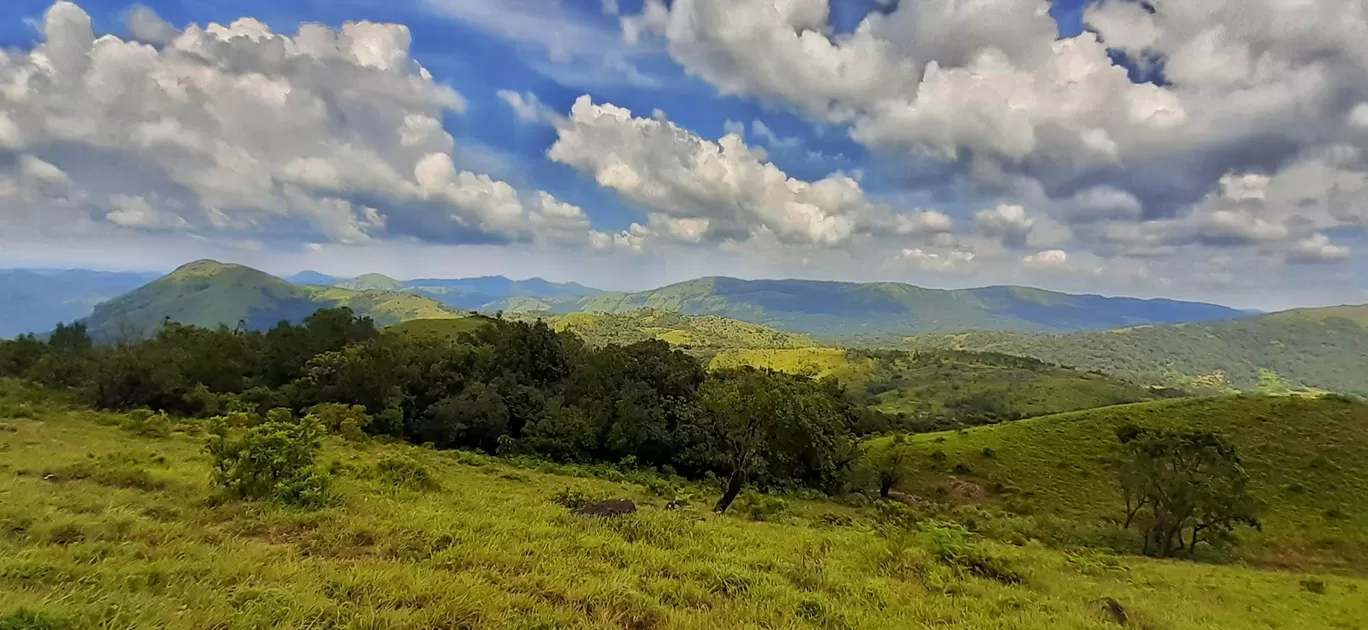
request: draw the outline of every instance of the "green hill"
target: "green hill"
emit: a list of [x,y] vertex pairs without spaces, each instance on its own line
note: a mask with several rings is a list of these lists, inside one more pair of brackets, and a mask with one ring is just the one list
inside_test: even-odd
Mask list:
[[714,316],[685,316],[674,312],[649,309],[639,309],[620,313],[575,313],[552,318],[551,323],[556,330],[571,332],[592,345],[616,344],[623,345],[657,338],[676,346],[692,349],[758,348],[799,348],[815,346],[815,342],[807,335],[783,332],[767,327],[727,318]]
[[[1165,561],[1081,550],[1060,551],[1031,544],[1016,546],[930,522],[910,535],[880,535],[878,506],[857,508],[825,500],[791,499],[779,513],[708,513],[714,491],[648,473],[537,463],[370,440],[323,439],[319,465],[332,479],[334,501],[316,511],[234,501],[212,485],[202,423],[167,421],[159,432],[129,416],[75,410],[18,395],[0,382],[0,628],[385,628],[390,630],[572,628],[658,629],[761,628],[1083,630],[1118,628],[1094,602],[1109,597],[1125,609],[1128,628],[1163,630],[1362,628],[1368,581],[1350,576],[1258,570],[1247,566]],[[618,519],[573,516],[564,504],[585,498],[630,498],[638,511]],[[1015,583],[993,578],[970,562],[985,559],[1019,577]],[[666,501],[682,496],[683,507],[668,509]]]
[[1253,391],[1262,388],[1307,388],[1368,395],[1368,305],[1297,310],[1228,320],[1058,335],[993,333],[981,332],[952,335],[916,337],[899,341],[895,345],[913,348],[951,348],[1012,354],[1154,381]]
[[900,283],[853,283],[800,280],[744,280],[712,276],[638,293],[607,293],[586,297],[520,298],[491,303],[484,308],[514,312],[596,312],[619,313],[645,307],[691,315],[716,315],[831,339],[857,335],[904,334],[974,330],[998,330],[1056,332],[1113,328],[1120,326],[1202,320],[1241,316],[1240,312],[1226,307],[1200,303],[1066,294],[1022,287],[988,287],[958,290],[927,289]]
[[338,282],[334,286],[339,288],[360,291],[402,291],[405,287],[405,283],[381,274],[370,273]]
[[1087,524],[1115,523],[1124,512],[1116,470],[1118,451],[1115,429],[1126,424],[1166,429],[1201,430],[1218,432],[1234,443],[1251,477],[1251,492],[1263,505],[1263,533],[1252,533],[1244,555],[1269,565],[1307,561],[1360,571],[1368,566],[1368,508],[1362,499],[1368,495],[1368,404],[1339,397],[1285,396],[1239,396],[1144,403],[1056,415],[954,432],[913,436],[919,475],[905,487],[910,492],[930,496],[959,491],[972,503],[980,492],[984,501],[1029,515],[1052,516]]
[[1158,394],[1150,389],[1098,373],[1090,373],[1024,358],[997,354],[948,351],[901,352],[848,350],[833,348],[763,350],[730,350],[719,353],[711,362],[713,369],[749,365],[820,377],[832,376],[840,380],[857,402],[900,417],[908,427],[924,429],[982,424],[1157,399]]
[[266,329],[283,320],[297,322],[321,308],[347,306],[359,314],[372,317],[380,327],[411,319],[458,317],[454,313],[432,300],[408,293],[392,292],[357,291],[340,288],[296,285],[249,267],[201,260],[183,266],[169,274],[129,293],[100,304],[85,321],[96,338],[112,339],[143,336],[151,333],[165,320],[206,327],[245,325],[249,329]]

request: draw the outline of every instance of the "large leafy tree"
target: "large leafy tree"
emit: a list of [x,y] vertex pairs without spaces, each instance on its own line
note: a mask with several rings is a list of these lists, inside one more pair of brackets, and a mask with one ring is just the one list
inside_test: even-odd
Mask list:
[[723,513],[749,481],[756,480],[771,484],[791,482],[814,487],[829,487],[838,481],[849,458],[851,444],[844,404],[828,386],[804,377],[748,368],[718,372],[708,378],[700,390],[700,409],[695,435],[702,441],[694,447],[704,449],[704,455],[722,469],[727,479],[723,494],[713,510]]
[[1143,530],[1145,552],[1167,557],[1183,552],[1192,555],[1199,543],[1218,545],[1227,542],[1239,526],[1259,527],[1254,500],[1248,491],[1248,476],[1233,446],[1221,436],[1207,432],[1175,432],[1125,426],[1116,432],[1126,456],[1120,469],[1120,480],[1126,507],[1126,528],[1140,523]]

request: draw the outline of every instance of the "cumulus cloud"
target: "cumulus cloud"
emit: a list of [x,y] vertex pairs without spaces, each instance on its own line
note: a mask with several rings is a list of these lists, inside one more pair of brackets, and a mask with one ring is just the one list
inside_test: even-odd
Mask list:
[[198,235],[243,238],[264,233],[351,244],[398,237],[447,242],[478,241],[588,240],[587,220],[579,209],[541,193],[521,194],[506,183],[456,168],[455,143],[439,122],[446,113],[464,111],[465,99],[410,58],[410,32],[402,25],[356,22],[335,29],[304,23],[294,36],[281,35],[252,18],[176,30],[144,7],[130,13],[130,29],[139,40],[165,43],[158,47],[93,32],[90,16],[72,2],[57,2],[43,16],[43,42],[30,51],[0,53],[0,153],[16,156],[0,165],[0,200],[9,238],[45,238],[138,231],[179,231]]
[[[644,119],[610,103],[596,104],[585,95],[574,104],[568,122],[558,128],[559,138],[547,153],[550,159],[573,167],[593,177],[598,184],[649,210],[655,218],[648,228],[653,235],[689,241],[745,241],[762,234],[791,245],[826,247],[842,246],[890,227],[905,234],[937,232],[948,228],[949,218],[935,211],[898,214],[868,198],[857,181],[839,172],[817,181],[804,181],[790,176],[765,159],[764,153],[747,145],[738,133],[729,133],[713,143],[659,116]],[[666,221],[690,221],[688,229],[658,229]]]
[[1035,254],[1025,256],[1021,260],[1022,265],[1027,268],[1041,270],[1056,271],[1069,269],[1069,255],[1064,251],[1056,249],[1042,251]]
[[1289,262],[1300,263],[1317,263],[1338,262],[1346,260],[1350,257],[1350,250],[1347,246],[1334,245],[1326,235],[1317,233],[1299,241],[1285,254]]
[[896,261],[916,270],[950,272],[967,272],[973,270],[976,256],[972,251],[954,250],[942,253],[931,251],[926,251],[921,248],[905,248],[895,257]]
[[1024,207],[1020,205],[1010,204],[1002,204],[992,209],[982,210],[975,214],[974,220],[981,234],[987,237],[1000,239],[1004,245],[1012,247],[1019,247],[1024,245],[1035,224],[1036,220],[1028,216]]
[[[778,4],[759,0],[648,0],[640,14],[624,19],[624,32],[631,41],[657,37],[687,71],[720,91],[787,106],[820,124],[844,124],[854,141],[902,157],[909,171],[940,161],[954,195],[977,194],[992,205],[1031,207],[1035,228],[992,213],[974,218],[982,233],[1014,248],[1072,237],[1106,256],[1196,256],[1200,249],[1243,247],[1277,257],[1325,229],[1366,225],[1368,169],[1368,5],[1358,0],[1329,0],[1313,3],[1229,0],[1169,0],[1147,4],[1124,0],[1090,2],[1085,17],[1092,30],[1061,39],[1046,2],[930,0],[898,3],[889,10],[872,12],[852,30],[837,33],[831,26],[830,0],[794,0]],[[1165,79],[1154,83],[1133,78],[1147,73]]]

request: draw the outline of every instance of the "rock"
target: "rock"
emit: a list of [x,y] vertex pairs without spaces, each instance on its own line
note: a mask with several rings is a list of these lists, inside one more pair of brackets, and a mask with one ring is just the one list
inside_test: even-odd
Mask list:
[[588,505],[574,510],[574,514],[583,516],[614,517],[630,514],[636,512],[636,506],[632,501],[625,499],[614,499],[598,503]]
[[1091,606],[1109,620],[1124,628],[1127,624],[1127,614],[1124,607],[1116,600],[1109,597],[1090,601]]

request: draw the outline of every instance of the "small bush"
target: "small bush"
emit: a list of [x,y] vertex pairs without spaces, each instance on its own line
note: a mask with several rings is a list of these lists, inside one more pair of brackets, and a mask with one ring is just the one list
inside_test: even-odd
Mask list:
[[120,421],[119,425],[122,429],[139,436],[153,438],[163,438],[171,434],[172,422],[165,412],[154,412],[144,409],[129,411]]
[[833,527],[848,527],[854,525],[854,520],[849,516],[842,514],[832,512],[828,512],[822,514],[815,519],[814,524],[819,525]]
[[735,509],[751,520],[758,521],[773,521],[781,519],[787,512],[789,508],[788,502],[778,497],[753,491],[749,491],[742,494],[735,502]]
[[366,407],[359,405],[349,405],[334,403],[323,403],[308,409],[308,416],[316,420],[331,434],[338,435],[350,441],[359,441],[365,439],[366,435],[365,429],[371,424],[372,419],[366,412]]
[[932,521],[922,525],[922,532],[931,544],[931,548],[937,560],[946,565],[979,577],[990,579],[1005,584],[1020,584],[1023,580],[1022,575],[1013,567],[1008,559],[989,553],[971,540],[972,534],[962,525]]
[[[267,499],[298,507],[318,507],[327,502],[329,477],[315,468],[316,456],[321,447],[322,427],[312,420],[300,423],[268,421],[238,435],[224,423],[215,422],[205,449],[213,461],[213,482],[239,498],[255,500]],[[273,409],[271,416],[280,417]]]
[[552,502],[572,510],[603,501],[602,497],[576,489],[566,487],[551,498]]
[[384,483],[397,489],[417,491],[434,491],[440,489],[440,484],[428,469],[417,461],[404,457],[387,457],[376,464],[376,477]]
[[988,447],[984,447],[981,452],[982,456],[985,458],[995,458],[997,453],[996,453],[995,449]]
[[922,518],[920,514],[910,506],[896,501],[882,501],[875,504],[874,509],[874,520],[879,529],[887,535],[891,532],[909,530],[913,529]]
[[1300,583],[1302,590],[1315,594],[1321,595],[1326,593],[1326,585],[1324,581],[1317,579],[1303,579]]

